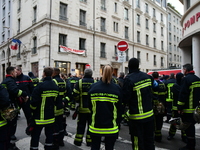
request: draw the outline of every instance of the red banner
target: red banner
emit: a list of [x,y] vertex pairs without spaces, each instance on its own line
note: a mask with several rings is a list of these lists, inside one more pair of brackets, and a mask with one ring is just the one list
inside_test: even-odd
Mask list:
[[85,50],[78,50],[70,48],[60,45],[60,52],[70,52],[76,54],[84,54],[85,52]]

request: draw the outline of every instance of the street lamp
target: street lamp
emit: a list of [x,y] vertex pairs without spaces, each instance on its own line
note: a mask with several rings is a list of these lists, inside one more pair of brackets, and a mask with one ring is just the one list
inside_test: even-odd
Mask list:
[[[9,57],[10,55],[9,40],[9,36],[8,38],[7,45],[7,49],[8,61],[8,67],[10,67]],[[5,28],[9,30],[10,30],[10,28],[5,26],[2,28]]]

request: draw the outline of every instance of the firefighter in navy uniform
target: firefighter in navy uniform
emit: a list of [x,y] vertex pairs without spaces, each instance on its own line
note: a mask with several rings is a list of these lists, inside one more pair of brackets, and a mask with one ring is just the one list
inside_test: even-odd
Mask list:
[[31,134],[30,150],[38,150],[39,140],[42,129],[45,128],[45,133],[46,137],[44,149],[47,150],[52,150],[53,148],[53,136],[55,117],[55,113],[54,111],[55,107],[58,107],[59,101],[59,89],[58,87],[52,79],[51,77],[53,73],[53,68],[49,67],[45,67],[43,73],[43,82],[41,82],[35,87],[31,97],[30,106],[30,107],[32,111],[32,117],[35,122],[35,125],[33,126],[33,130]]
[[131,58],[128,63],[129,70],[129,74],[125,77],[124,81],[123,92],[123,97],[124,101],[129,107],[129,127],[131,136],[132,146],[133,149],[151,150],[155,150],[154,139],[154,116],[152,102],[152,88],[154,84],[154,82],[153,78],[149,75],[140,71],[139,70],[139,60],[135,58]]
[[169,78],[170,79],[166,80],[165,84],[167,88],[167,92],[166,103],[167,116],[167,120],[164,122],[167,122],[167,124],[172,116],[172,108],[173,96],[173,92],[172,94],[171,90],[176,81],[174,75],[174,73],[171,73]]
[[[177,104],[179,96],[180,91],[180,87],[181,81],[183,77],[183,74],[181,73],[177,73],[176,76],[176,82],[172,88],[173,98],[172,112],[172,116],[173,118],[177,118],[181,116],[178,113]],[[169,136],[167,138],[168,140],[172,140],[175,135],[177,129],[175,125],[173,124],[171,124],[170,127],[169,132]],[[186,143],[187,142],[186,135],[184,130],[181,130],[181,135],[182,141]]]
[[166,96],[167,90],[164,83],[158,79],[159,75],[158,72],[154,72],[153,71],[152,76],[154,79],[158,84],[158,86],[154,88],[153,89],[153,102],[155,118],[155,141],[157,142],[161,142],[162,138],[162,134],[161,131],[163,124],[163,119],[165,111]]
[[[19,104],[17,100],[17,96],[18,97],[22,96],[25,103],[26,99],[27,101],[27,96],[28,96],[26,92],[21,90],[21,88],[20,90],[16,84],[15,77],[16,79],[16,71],[15,67],[14,67],[11,66],[6,68],[6,77],[3,81],[2,84],[7,90],[9,94],[9,98],[11,102],[11,105],[18,109],[20,109],[18,105]],[[9,130],[10,137],[14,135],[16,131],[17,125],[17,117],[18,119],[17,115],[13,120],[8,122]],[[11,143],[10,146],[11,148],[12,146],[12,148],[17,150],[18,148],[14,145],[16,144]]]
[[[88,106],[88,91],[90,87],[95,81],[92,77],[93,72],[91,71],[93,70],[89,69],[90,68],[84,70],[84,75],[83,79],[80,79],[77,83],[73,91],[73,94],[74,98],[79,105],[79,109],[77,125],[77,130],[76,135],[74,140],[74,144],[78,146],[81,146],[85,130],[87,124],[87,127],[89,127],[88,126],[90,122],[91,113]],[[91,144],[91,139],[90,134],[88,128],[87,128],[87,132],[86,139],[87,146],[90,146]]]
[[34,88],[39,82],[39,78],[35,77],[33,73],[31,72],[28,73],[28,74],[32,81]]
[[105,65],[102,72],[103,74],[101,80],[91,85],[91,87],[89,91],[88,90],[89,102],[89,106],[91,113],[91,122],[89,126],[89,130],[91,134],[92,141],[91,150],[98,150],[100,149],[101,137],[104,136],[105,138],[105,149],[108,150],[113,150],[115,142],[118,136],[119,128],[118,126],[121,121],[122,109],[122,91],[120,87],[116,84],[111,81],[112,79],[113,67],[109,65]]
[[[64,116],[65,110],[66,112],[65,106],[67,107],[69,102],[69,98],[68,95],[71,94],[71,90],[70,88],[63,79],[60,78],[60,69],[58,68],[53,68],[53,73],[52,78],[53,76],[53,80],[59,88],[59,94],[60,98],[59,103],[59,107],[60,108],[56,107],[55,112],[55,126],[54,139],[54,143],[55,147],[64,146],[63,137],[64,139],[64,131],[66,127],[66,119],[65,115],[69,115],[70,114],[65,114]],[[62,122],[64,123],[61,123]]]
[[200,91],[200,78],[195,75],[193,70],[193,66],[190,64],[186,64],[184,65],[183,66],[183,72],[185,76],[183,79],[182,79],[180,92],[177,105],[178,109],[178,113],[181,114],[182,121],[185,126],[185,131],[187,138],[187,145],[184,147],[179,149],[182,150],[195,150],[196,143],[195,136],[195,125],[196,121],[194,120],[193,115],[195,108],[199,105]]
[[2,111],[10,106],[9,95],[6,89],[1,85],[0,86],[0,149],[3,150],[7,150],[9,146],[9,137],[10,139],[9,135],[7,121],[4,117],[3,119],[2,113],[3,113]]
[[[80,78],[78,78],[76,73],[74,73],[72,77],[68,79],[69,83],[70,81],[71,87],[72,92],[74,88],[79,79]],[[72,97],[70,106],[71,110],[75,110],[76,104],[75,100],[72,98],[74,97]]]

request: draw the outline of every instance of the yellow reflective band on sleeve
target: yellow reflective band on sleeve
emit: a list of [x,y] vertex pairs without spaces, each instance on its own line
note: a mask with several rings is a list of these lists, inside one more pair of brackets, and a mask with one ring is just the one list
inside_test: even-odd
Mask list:
[[79,94],[80,92],[74,88],[73,91],[75,93]]
[[139,150],[138,145],[138,137],[136,136],[134,136],[134,150]]
[[35,123],[38,125],[50,124],[55,122],[55,118],[51,118],[53,119],[44,120],[40,119],[42,120],[35,119]]
[[174,99],[166,98],[166,102],[172,102],[173,100]]
[[88,108],[80,108],[79,106],[79,113],[91,113],[90,109]]
[[38,107],[35,107],[31,105],[30,104],[30,108],[34,110]]
[[70,80],[70,83],[76,83],[78,81],[74,80]]
[[172,110],[178,110],[177,106],[172,106]]
[[5,120],[1,121],[0,122],[0,127],[5,126],[7,123],[7,121]]
[[141,89],[145,87],[151,86],[151,82],[146,82],[146,83],[138,85],[138,86],[133,87],[133,91]]
[[186,113],[193,113],[195,109],[183,109],[183,112]]
[[181,105],[185,105],[185,103],[183,102],[178,101],[178,103],[176,104]]
[[65,92],[59,92],[60,97],[61,96],[65,94]]
[[21,96],[21,95],[23,91],[21,90],[19,90],[17,96],[17,97]]
[[166,95],[168,93],[166,92],[159,92],[158,95]]
[[89,130],[91,133],[102,134],[111,134],[118,133],[119,129],[118,130],[118,126],[111,128],[96,128],[92,126],[89,126]]
[[138,114],[131,114],[129,115],[129,119],[138,120],[147,118],[153,116],[153,110],[147,112],[146,113]]
[[83,134],[76,134],[75,138],[76,137],[83,138]]
[[52,79],[56,84],[58,87],[58,83],[56,79]]
[[41,94],[42,97],[57,97],[58,95],[58,93],[49,93],[45,94]]
[[104,97],[91,97],[91,101],[103,101],[114,102],[118,102],[118,99],[114,98]]
[[153,94],[158,95],[158,92],[153,92]]
[[64,114],[64,109],[58,109],[60,110],[55,110],[55,116],[59,116]]
[[88,95],[88,92],[82,92],[82,95]]

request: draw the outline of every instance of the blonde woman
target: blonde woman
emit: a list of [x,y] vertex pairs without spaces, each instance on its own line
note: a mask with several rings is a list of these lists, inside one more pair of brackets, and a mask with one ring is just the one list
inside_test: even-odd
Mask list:
[[121,101],[122,103],[122,92],[120,87],[112,81],[113,68],[109,65],[105,65],[103,69],[102,76],[101,80],[91,85],[91,87],[88,93],[89,93],[89,107],[91,111],[91,122],[89,128],[89,130],[91,134],[92,141],[91,150],[100,150],[101,138],[103,135],[105,138],[105,149],[108,150],[113,150],[116,139],[118,135],[119,130],[118,125],[119,124],[121,120],[122,106]]

